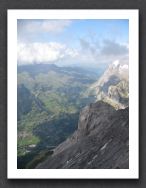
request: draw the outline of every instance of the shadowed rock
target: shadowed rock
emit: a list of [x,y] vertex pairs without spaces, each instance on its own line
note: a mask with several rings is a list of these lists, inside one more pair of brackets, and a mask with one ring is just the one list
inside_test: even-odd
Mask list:
[[129,168],[129,110],[128,108],[116,111],[112,106],[103,102],[99,101],[86,107],[81,111],[78,125],[78,129],[74,133],[74,134],[61,144],[54,150],[54,154],[45,161],[38,165],[37,168],[44,169],[48,168],[51,169],[56,169],[61,168],[66,169],[111,169],[118,168],[122,169]]

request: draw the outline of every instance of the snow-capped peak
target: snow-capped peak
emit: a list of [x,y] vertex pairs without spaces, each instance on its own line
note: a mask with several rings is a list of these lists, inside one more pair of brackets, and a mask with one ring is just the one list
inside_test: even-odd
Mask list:
[[116,60],[112,63],[114,67],[118,67],[120,65],[119,60]]
[[122,65],[120,65],[120,69],[124,69],[128,70],[129,68],[130,67],[126,64]]

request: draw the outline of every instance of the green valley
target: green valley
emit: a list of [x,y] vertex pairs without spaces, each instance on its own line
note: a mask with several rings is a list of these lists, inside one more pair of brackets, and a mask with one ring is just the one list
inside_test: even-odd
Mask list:
[[18,168],[34,168],[34,165],[45,157],[51,154],[53,149],[67,138],[76,130],[78,122],[79,113],[82,108],[88,104],[95,101],[94,96],[84,96],[85,92],[91,84],[95,82],[101,74],[102,72],[100,69],[96,74],[93,70],[77,67],[59,67],[55,65],[49,64],[35,64],[33,65],[26,65],[18,66],[17,72],[18,77],[17,92],[17,106],[18,136],[17,140]]

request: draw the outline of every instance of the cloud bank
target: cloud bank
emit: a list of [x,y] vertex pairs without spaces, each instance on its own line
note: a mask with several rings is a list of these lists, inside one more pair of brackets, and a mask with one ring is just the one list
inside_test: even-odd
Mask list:
[[104,40],[103,43],[103,47],[101,51],[102,54],[110,56],[115,56],[124,55],[128,53],[128,50],[127,45],[117,43],[117,42],[109,40]]
[[[65,19],[65,20],[60,19],[54,20],[49,19],[43,20],[39,19],[33,20],[23,20],[19,19],[17,26],[18,35],[17,40],[18,38],[17,54],[18,64],[48,63],[54,63],[66,65],[73,64],[91,65],[107,64],[118,59],[128,59],[128,55],[129,51],[128,46],[128,37],[127,24],[125,27],[125,21],[124,24],[118,21],[118,23],[113,22],[109,21],[105,23],[105,21],[97,20],[69,20]],[[116,32],[111,32],[111,27],[108,26],[110,22],[115,28],[121,28],[122,33],[119,38]],[[107,33],[107,28],[110,33]]]
[[117,41],[109,40],[105,39],[101,41],[100,42],[95,40],[94,42],[86,39],[81,38],[83,39],[80,39],[81,51],[80,55],[81,53],[82,58],[86,59],[89,61],[91,60],[97,63],[109,63],[114,61],[117,59],[121,60],[124,59],[128,59],[129,50],[128,48],[128,44],[124,44],[116,42]]
[[72,49],[68,48],[63,44],[58,43],[54,42],[49,42],[51,43],[18,43],[17,50],[17,56],[18,64],[25,64],[42,63],[52,63],[64,58],[68,57],[70,58],[75,58],[73,57],[77,56],[77,51],[76,51]]
[[93,44],[83,39],[80,39],[80,48],[72,49],[74,48],[69,47],[64,44],[55,42],[43,43],[37,43],[39,42],[31,43],[18,43],[17,52],[18,65],[23,64],[44,63],[57,63],[61,60],[65,61],[63,62],[69,64],[70,62],[89,63],[99,64],[100,63],[108,63],[113,61],[117,59],[128,59],[128,49],[127,45],[123,44],[117,43],[114,41],[104,40],[102,44],[101,45],[97,44],[97,42]]

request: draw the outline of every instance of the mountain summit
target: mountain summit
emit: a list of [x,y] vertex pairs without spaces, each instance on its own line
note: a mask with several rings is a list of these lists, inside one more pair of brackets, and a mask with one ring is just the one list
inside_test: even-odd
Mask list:
[[129,68],[128,64],[121,62],[118,60],[117,60],[110,64],[108,68],[100,78],[99,80],[92,84],[88,91],[89,94],[92,94],[91,93],[96,97],[97,101],[101,100],[110,104],[116,108],[117,109],[123,109],[129,106],[129,77]]

